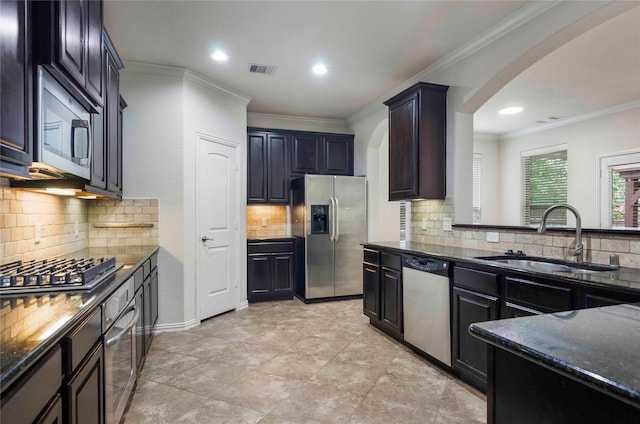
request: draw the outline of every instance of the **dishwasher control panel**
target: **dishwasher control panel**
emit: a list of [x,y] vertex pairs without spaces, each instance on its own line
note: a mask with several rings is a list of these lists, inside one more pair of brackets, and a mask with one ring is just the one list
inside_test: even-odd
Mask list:
[[443,275],[448,275],[449,263],[438,259],[419,257],[411,255],[402,255],[402,263],[403,267],[414,269],[425,272],[433,273]]

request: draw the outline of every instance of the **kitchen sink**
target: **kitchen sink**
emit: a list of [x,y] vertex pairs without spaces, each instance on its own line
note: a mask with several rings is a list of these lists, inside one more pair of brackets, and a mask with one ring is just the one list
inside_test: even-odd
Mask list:
[[617,267],[607,265],[587,263],[576,263],[546,258],[522,256],[517,257],[511,256],[490,256],[486,257],[478,257],[475,259],[480,259],[487,260],[513,266],[515,267],[543,272],[583,273],[593,273],[612,272],[617,271]]

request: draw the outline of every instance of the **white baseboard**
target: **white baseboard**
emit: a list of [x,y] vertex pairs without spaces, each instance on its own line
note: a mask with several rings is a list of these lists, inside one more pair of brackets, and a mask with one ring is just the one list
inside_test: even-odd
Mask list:
[[183,323],[180,323],[158,324],[154,330],[154,333],[169,332],[182,331],[190,329],[195,327],[199,325],[199,322],[194,319]]
[[241,302],[240,303],[237,307],[236,310],[240,310],[248,308],[249,302],[248,304],[248,300],[245,300]]

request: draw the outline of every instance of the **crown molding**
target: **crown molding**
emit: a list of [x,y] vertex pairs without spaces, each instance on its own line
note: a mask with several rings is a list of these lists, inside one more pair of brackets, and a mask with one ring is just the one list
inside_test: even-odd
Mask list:
[[293,122],[301,124],[309,123],[310,124],[331,125],[347,127],[347,121],[342,119],[320,118],[297,116],[273,114],[251,112],[247,112],[247,119],[266,119],[278,122]]
[[230,96],[237,98],[246,105],[251,101],[251,97],[228,88],[186,68],[177,67],[132,61],[125,61],[125,70],[131,72],[141,73],[162,76],[177,78],[190,81],[200,85]]
[[474,39],[448,54],[422,71],[397,86],[386,94],[379,97],[371,103],[348,117],[347,120],[351,123],[359,120],[372,113],[381,106],[386,99],[390,98],[420,81],[427,80],[460,62],[500,38],[504,36],[543,13],[561,3],[561,1],[556,0],[554,1],[543,1],[529,2],[512,14],[501,21],[497,24]]
[[640,108],[640,100],[636,100],[631,102],[607,108],[594,111],[580,115],[562,119],[557,122],[550,123],[502,134],[499,136],[501,140],[523,136],[541,132],[556,128],[574,124],[598,118],[633,109]]

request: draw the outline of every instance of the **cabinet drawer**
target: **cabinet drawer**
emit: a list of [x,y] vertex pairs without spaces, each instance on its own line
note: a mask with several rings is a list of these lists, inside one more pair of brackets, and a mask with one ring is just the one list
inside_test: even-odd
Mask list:
[[13,389],[11,394],[2,394],[2,407],[0,411],[0,422],[16,424],[31,424],[48,404],[60,387],[62,380],[62,352],[60,347],[55,347],[51,352],[37,363],[35,367],[23,377],[19,386]]
[[261,253],[284,253],[282,252],[291,253],[294,251],[294,241],[283,241],[279,242],[252,242],[248,243],[248,254]]
[[393,269],[397,270],[401,270],[401,256],[399,255],[392,254],[385,252],[381,252],[381,258],[380,262],[382,266]]
[[573,290],[569,288],[554,286],[536,282],[507,277],[505,280],[505,297],[506,301],[518,303],[524,303],[531,306],[535,309],[545,312],[556,312],[569,310],[573,309]]
[[379,251],[365,248],[363,254],[363,256],[364,262],[374,264],[379,264],[380,262],[380,253]]
[[102,322],[101,309],[97,308],[94,312],[71,332],[62,339],[62,345],[64,350],[65,364],[65,371],[66,375],[70,375],[75,369],[99,339],[102,333]]
[[138,290],[142,285],[144,281],[144,274],[143,267],[139,267],[134,273],[134,292]]
[[461,287],[488,294],[498,295],[499,290],[498,275],[492,273],[459,267],[455,266],[454,269],[454,273],[453,284],[457,287]]
[[151,256],[150,260],[150,264],[151,270],[152,270],[157,267],[157,254],[155,254]]
[[150,274],[152,268],[151,265],[151,261],[152,260],[148,259],[143,263],[143,275],[145,280]]

